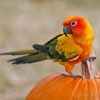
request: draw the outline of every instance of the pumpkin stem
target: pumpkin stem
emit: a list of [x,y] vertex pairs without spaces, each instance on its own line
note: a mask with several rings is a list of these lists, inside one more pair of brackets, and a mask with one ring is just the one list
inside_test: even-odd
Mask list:
[[87,59],[82,62],[82,73],[83,77],[88,78],[92,78],[99,77],[98,72],[98,71],[97,67],[93,64],[96,58],[95,54],[94,53],[93,51],[92,53]]

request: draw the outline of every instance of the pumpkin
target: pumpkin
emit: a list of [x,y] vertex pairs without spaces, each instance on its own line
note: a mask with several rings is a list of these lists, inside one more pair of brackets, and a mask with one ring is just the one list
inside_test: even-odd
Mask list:
[[100,78],[98,72],[92,67],[94,67],[92,63],[94,59],[95,58],[91,57],[92,60],[87,60],[86,62],[82,62],[82,71],[83,79],[79,77],[75,78],[70,76],[66,76],[64,73],[51,75],[45,78],[41,81],[34,87],[33,88],[26,98],[26,100],[100,100]]

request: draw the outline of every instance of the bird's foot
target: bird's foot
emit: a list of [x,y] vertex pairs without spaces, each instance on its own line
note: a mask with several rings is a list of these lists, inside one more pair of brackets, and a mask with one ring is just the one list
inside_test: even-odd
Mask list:
[[83,80],[83,76],[81,75],[76,75],[71,72],[70,71],[69,76],[76,78],[74,79],[78,78],[82,78]]
[[81,75],[76,75],[71,72],[68,74],[62,74],[63,76],[68,77],[69,76],[75,78],[73,79],[79,78],[83,79],[83,76]]

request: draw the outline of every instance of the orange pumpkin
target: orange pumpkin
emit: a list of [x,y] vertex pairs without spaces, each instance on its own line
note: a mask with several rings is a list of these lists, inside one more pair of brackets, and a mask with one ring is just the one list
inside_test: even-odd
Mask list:
[[[98,73],[94,73],[94,71],[91,67],[91,65],[87,65],[90,63],[86,62],[88,63],[83,63],[82,68],[82,73],[84,76],[84,78],[83,79],[78,77],[79,78],[74,78],[70,76],[67,76],[67,77],[63,74],[57,74],[49,76],[45,78],[36,85],[28,95],[26,98],[26,100],[100,100],[100,78],[95,76]],[[90,70],[89,68],[90,66]]]

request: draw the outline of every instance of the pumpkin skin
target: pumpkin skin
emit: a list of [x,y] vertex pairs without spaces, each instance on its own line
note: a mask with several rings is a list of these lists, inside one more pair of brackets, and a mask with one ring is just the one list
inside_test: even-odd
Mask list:
[[76,79],[70,76],[66,76],[63,74],[54,74],[56,75],[52,75],[45,78],[38,83],[31,91],[26,98],[26,100],[100,100],[100,78],[76,78]]

